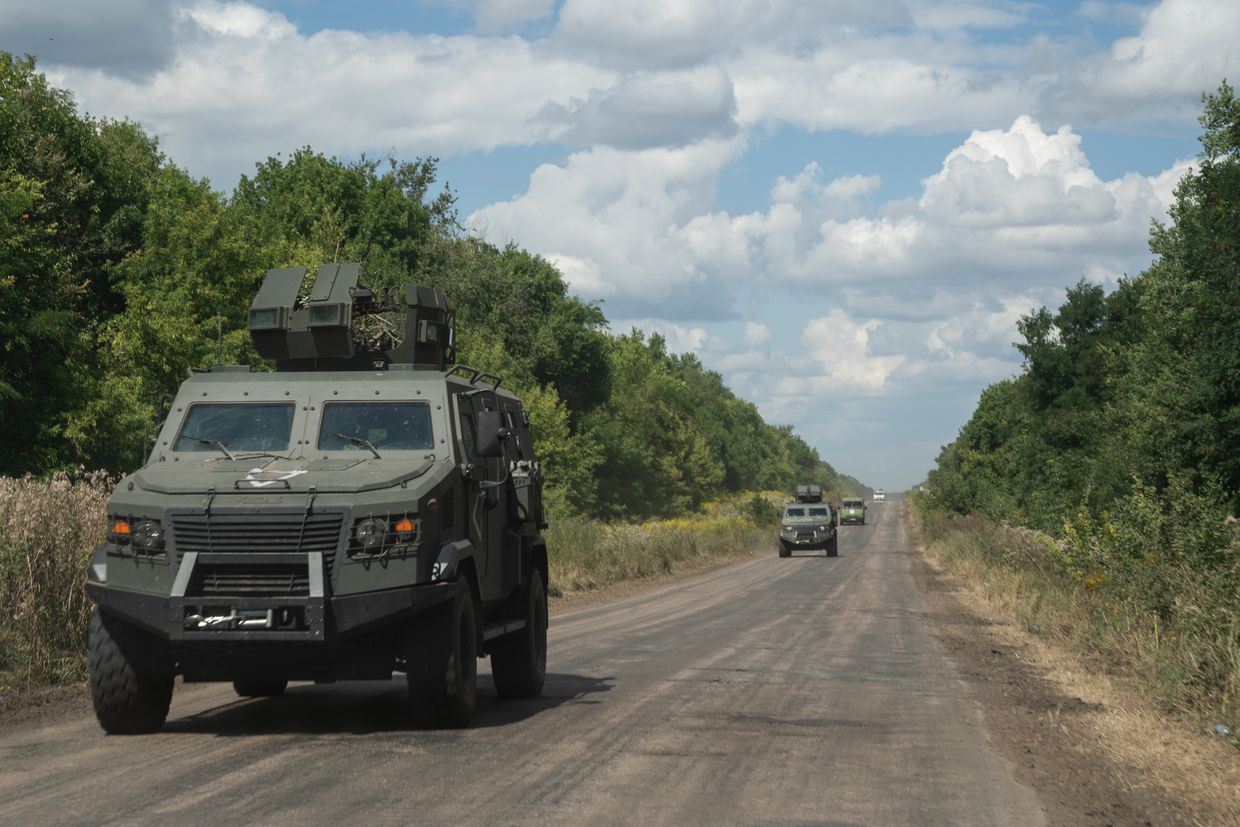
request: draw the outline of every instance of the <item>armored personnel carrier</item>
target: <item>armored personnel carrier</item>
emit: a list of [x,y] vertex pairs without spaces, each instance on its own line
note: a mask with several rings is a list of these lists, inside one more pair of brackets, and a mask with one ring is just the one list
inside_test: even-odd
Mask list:
[[248,313],[248,328],[259,354],[276,362],[274,373],[223,365],[194,373],[181,385],[144,466],[121,480],[108,503],[108,536],[93,556],[86,588],[95,605],[89,632],[90,686],[98,721],[110,733],[156,731],[167,717],[174,680],[231,682],[240,696],[279,696],[290,681],[383,680],[406,673],[412,718],[428,726],[466,726],[475,707],[477,659],[489,655],[497,694],[508,699],[539,695],[546,669],[547,573],[541,474],[523,405],[494,376],[454,363],[454,319],[441,290],[415,286],[378,292],[360,285],[358,264],[321,266],[306,296],[306,268],[268,271]]
[[838,540],[835,516],[829,504],[824,503],[820,485],[804,484],[796,487],[795,502],[786,504],[781,511],[779,546],[779,557],[791,557],[793,549],[808,550],[824,550],[828,557],[838,556]]

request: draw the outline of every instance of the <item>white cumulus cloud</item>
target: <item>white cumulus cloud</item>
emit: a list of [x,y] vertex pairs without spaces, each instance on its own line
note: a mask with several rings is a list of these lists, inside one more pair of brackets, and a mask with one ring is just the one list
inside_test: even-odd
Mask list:
[[[801,340],[805,349],[817,361],[822,371],[813,381],[813,386],[820,391],[835,382],[871,389],[880,388],[887,382],[893,371],[905,361],[904,355],[872,355],[870,345],[871,333],[882,325],[881,321],[873,319],[858,323],[853,321],[843,310],[834,309],[826,316],[811,320],[802,333]],[[797,379],[787,379],[786,384],[796,388]]]

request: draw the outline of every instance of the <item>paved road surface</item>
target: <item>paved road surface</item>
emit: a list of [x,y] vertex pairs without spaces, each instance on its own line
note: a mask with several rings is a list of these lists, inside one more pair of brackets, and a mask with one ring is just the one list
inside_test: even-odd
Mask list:
[[991,746],[977,706],[928,628],[929,618],[914,587],[899,500],[871,507],[871,525],[841,528],[840,556],[777,558],[773,542],[768,555],[614,603],[557,616],[552,620],[549,682],[542,700],[500,704],[484,675],[476,724],[467,731],[419,732],[402,728],[403,681],[293,686],[284,698],[240,701],[222,685],[178,686],[166,731],[150,737],[107,737],[86,717],[0,734],[0,824],[123,822],[177,824],[284,823],[415,823],[1023,825],[1044,823],[1037,797],[1013,779],[1009,766]]

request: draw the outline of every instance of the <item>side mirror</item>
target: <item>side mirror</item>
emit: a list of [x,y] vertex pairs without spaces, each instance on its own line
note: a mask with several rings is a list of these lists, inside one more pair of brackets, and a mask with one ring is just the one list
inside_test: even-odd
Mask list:
[[484,410],[477,413],[477,424],[476,443],[479,456],[489,458],[503,456],[502,442],[509,437],[509,430],[503,426],[502,414],[498,411]]

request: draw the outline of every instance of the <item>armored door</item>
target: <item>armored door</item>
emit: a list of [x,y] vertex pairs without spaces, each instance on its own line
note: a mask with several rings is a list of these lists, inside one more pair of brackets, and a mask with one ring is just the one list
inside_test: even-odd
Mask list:
[[499,595],[502,585],[500,558],[502,553],[504,521],[503,494],[507,465],[503,457],[481,457],[477,450],[477,434],[478,412],[495,408],[494,393],[476,393],[471,395],[460,394],[455,397],[459,441],[461,452],[463,471],[467,479],[467,495],[464,509],[469,538],[475,549],[483,600]]

